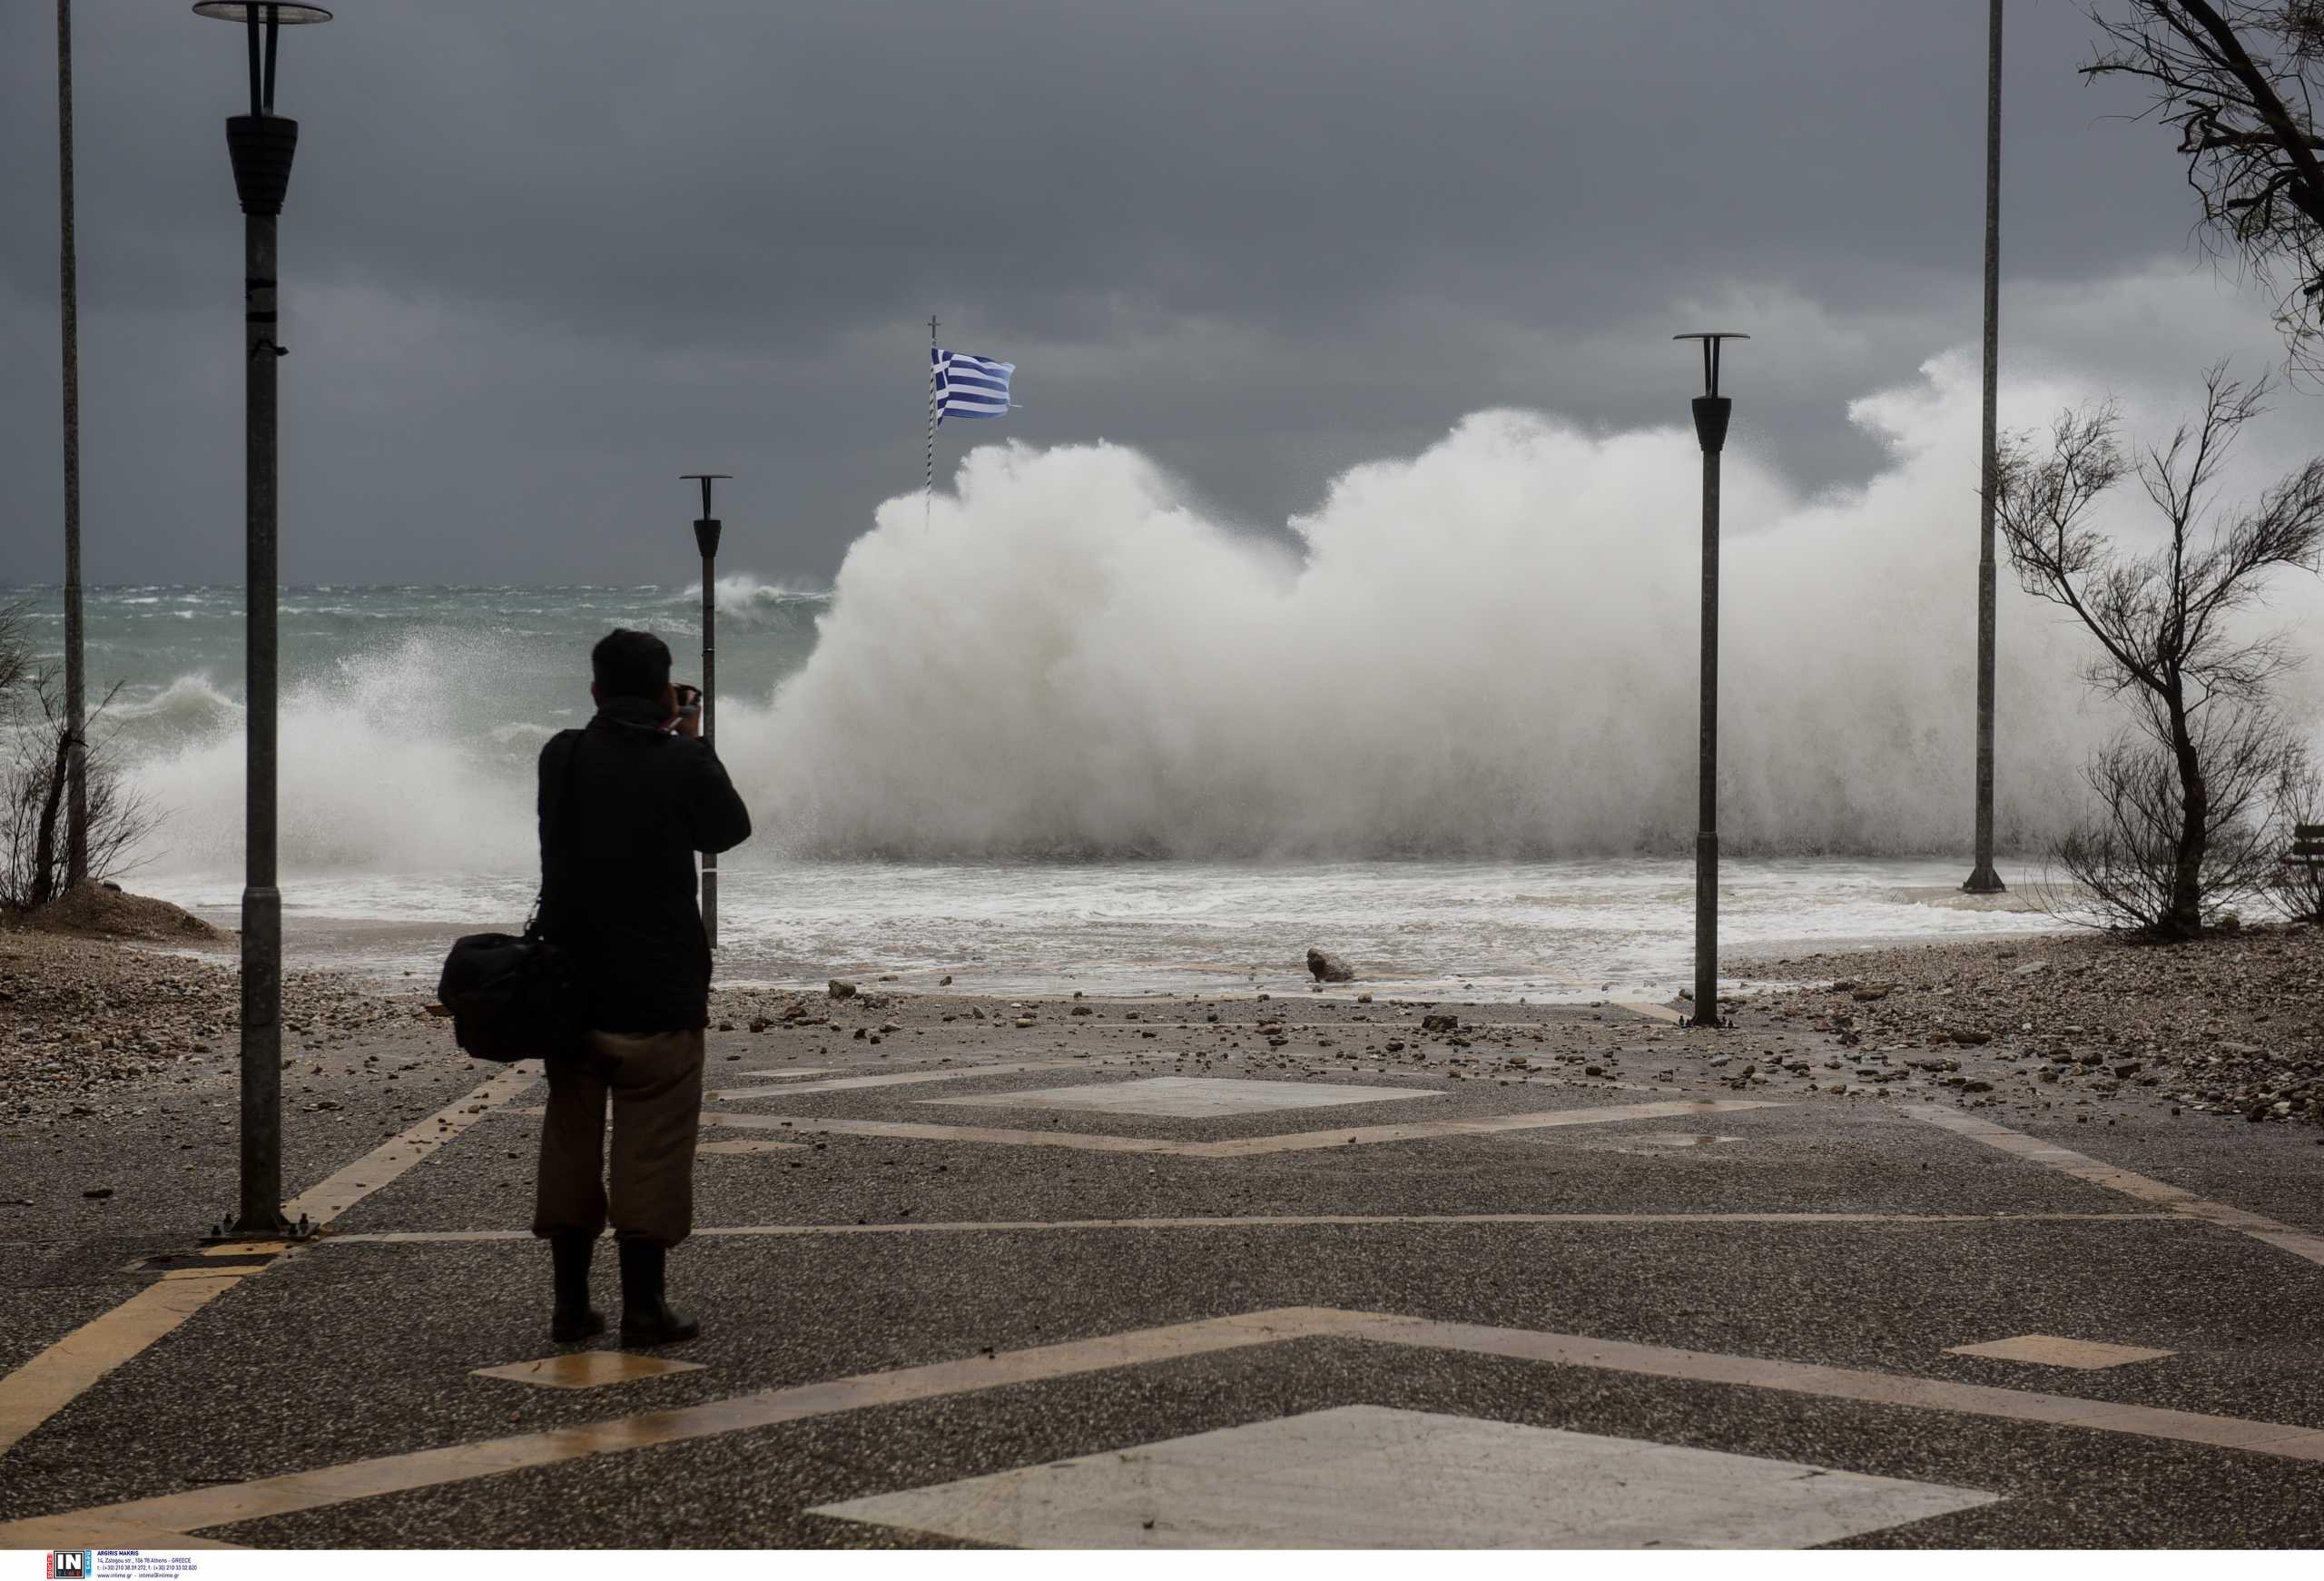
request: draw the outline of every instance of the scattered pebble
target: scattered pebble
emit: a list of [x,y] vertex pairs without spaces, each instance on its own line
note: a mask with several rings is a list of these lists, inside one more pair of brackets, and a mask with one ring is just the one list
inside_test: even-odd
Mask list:
[[1991,1102],[2093,1097],[2142,1098],[2176,1112],[2239,1114],[2255,1122],[2324,1124],[2324,1030],[2307,1011],[2324,989],[2324,930],[2278,924],[2224,932],[2169,947],[2138,944],[2103,934],[2069,934],[2003,947],[1989,942],[1933,944],[1731,963],[1730,970],[1795,982],[1834,973],[1827,986],[1767,994],[1751,1002],[1759,1017],[1834,1035],[1844,1047],[1880,1050],[1923,1070],[1936,1064],[1908,1051],[1932,1045],[1974,1050],[1979,1069],[1956,1085],[1960,1092],[1995,1093]]

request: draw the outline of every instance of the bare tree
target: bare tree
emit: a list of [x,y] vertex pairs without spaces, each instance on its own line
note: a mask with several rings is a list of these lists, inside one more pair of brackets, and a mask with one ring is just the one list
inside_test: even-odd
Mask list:
[[[68,698],[56,673],[36,666],[24,643],[20,606],[0,607],[0,908],[28,910],[64,893],[75,880],[71,840],[62,825],[72,776],[72,746],[79,734],[73,730]],[[133,867],[136,848],[157,825],[157,815],[144,799],[123,783],[112,762],[111,738],[90,743],[85,752],[86,879],[103,879]],[[114,694],[110,693],[88,720],[92,726],[101,720]]]
[[[2300,826],[2324,825],[2324,766],[2304,758],[2292,771],[2284,776],[2274,795],[2273,821],[2280,847],[2288,852]],[[2324,925],[2324,860],[2309,860],[2285,855],[2276,863],[2270,876],[2270,895],[2283,914],[2294,921]]]
[[0,605],[0,698],[9,697],[32,673],[32,658],[26,647],[23,626],[23,604]]
[[[2065,835],[2050,855],[2070,882],[2061,910],[2078,911],[2104,926],[2177,938],[2191,930],[2172,925],[2185,878],[2188,796],[2175,753],[2166,745],[2161,720],[2149,716],[2116,738],[2085,766],[2097,816]],[[2193,725],[2207,808],[2195,871],[2201,914],[2210,918],[2262,898],[2280,902],[2281,845],[2275,805],[2305,765],[2304,755],[2280,718],[2264,709],[2248,707],[2231,711],[2204,710]]]
[[2324,0],[2125,0],[2118,6],[2093,6],[2090,18],[2104,35],[2084,77],[2122,75],[2142,81],[2152,95],[2148,114],[2179,130],[2187,179],[2201,205],[2201,228],[2213,243],[2278,291],[2276,316],[2295,369],[2324,372],[2324,139],[2318,131],[2317,99],[2324,80]]
[[[2097,690],[2134,699],[2132,731],[2091,766],[2102,821],[2076,834],[2056,855],[2112,919],[2165,937],[2186,937],[2201,928],[2208,908],[2252,889],[2245,840],[2277,782],[2298,764],[2289,730],[2268,706],[2271,682],[2293,661],[2281,634],[2240,630],[2235,618],[2262,599],[2270,575],[2280,566],[2316,572],[2324,555],[2324,459],[2314,459],[2269,488],[2255,505],[2224,515],[2218,509],[2218,476],[2242,426],[2263,410],[2264,379],[2246,388],[2220,363],[2207,372],[2204,410],[2163,444],[2126,459],[2112,403],[2062,414],[2043,453],[2023,434],[2004,444],[1996,479],[1996,511],[2014,565],[2025,589],[2073,613],[2099,645],[2085,677]],[[2143,556],[2122,549],[2088,523],[2093,505],[2126,473],[2133,473],[2164,521],[2165,542]]]

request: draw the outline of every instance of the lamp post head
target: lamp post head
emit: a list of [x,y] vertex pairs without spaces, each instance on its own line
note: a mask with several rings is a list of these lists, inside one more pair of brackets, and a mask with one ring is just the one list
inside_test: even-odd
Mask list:
[[1727,340],[1741,340],[1752,338],[1748,334],[1735,331],[1710,331],[1679,334],[1673,337],[1675,341],[1701,341],[1705,382],[1705,395],[1718,398],[1720,363],[1720,344]]
[[697,480],[701,483],[702,516],[694,524],[698,548],[705,561],[715,555],[719,541],[722,523],[712,516],[712,499],[714,480],[731,479],[732,475],[723,474],[682,474],[682,480]]
[[702,515],[704,519],[712,516],[712,496],[714,480],[730,480],[733,475],[724,474],[681,474],[681,480],[700,480],[703,506]]
[[192,7],[197,15],[241,25],[246,35],[251,108],[249,115],[228,118],[228,137],[239,196],[246,214],[271,216],[281,213],[297,141],[297,122],[273,114],[273,101],[280,26],[325,23],[332,19],[331,11],[318,5],[277,3],[273,0],[201,0]]
[[[332,20],[333,13],[321,6],[300,4],[281,4],[271,0],[199,0],[192,8],[197,15],[241,25],[247,33],[251,117],[272,116],[279,28],[283,25],[314,25]],[[263,26],[263,46],[261,50],[261,23]]]
[[1749,335],[1733,331],[1712,331],[1676,335],[1672,339],[1701,341],[1706,392],[1693,400],[1692,408],[1700,447],[1707,456],[1716,455],[1723,449],[1732,402],[1718,393],[1721,343],[1725,341],[1748,339]]
[[[333,19],[333,13],[324,7],[300,4],[276,4],[269,0],[200,0],[192,7],[197,15],[239,23],[248,22],[251,13],[258,13],[260,21],[275,20],[285,25],[322,23]],[[270,15],[278,13],[279,16],[270,18]]]

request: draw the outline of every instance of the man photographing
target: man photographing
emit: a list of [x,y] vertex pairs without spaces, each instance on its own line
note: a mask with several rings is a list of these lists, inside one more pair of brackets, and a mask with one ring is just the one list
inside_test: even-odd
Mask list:
[[[533,1233],[550,1241],[554,1269],[553,1339],[568,1343],[603,1331],[605,1320],[589,1304],[589,1272],[595,1243],[610,1220],[620,1256],[622,1344],[647,1347],[693,1339],[700,1326],[665,1302],[665,1253],[691,1232],[693,1167],[698,1134],[711,960],[697,902],[695,852],[724,853],[750,836],[750,816],[712,750],[699,739],[700,692],[671,685],[669,648],[651,633],[616,628],[592,649],[594,716],[586,728],[561,732],[545,745],[538,766],[543,934],[573,959],[586,995],[587,1032],[575,1058],[550,1061]],[[609,1099],[612,1120],[610,1191],[606,1179],[605,1136]]]

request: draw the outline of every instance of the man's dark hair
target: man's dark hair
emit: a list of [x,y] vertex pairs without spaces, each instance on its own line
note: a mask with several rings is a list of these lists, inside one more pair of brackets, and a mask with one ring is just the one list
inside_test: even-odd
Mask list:
[[670,650],[660,638],[648,632],[617,628],[596,644],[591,655],[594,681],[606,697],[620,697],[658,701],[669,680],[672,660]]

